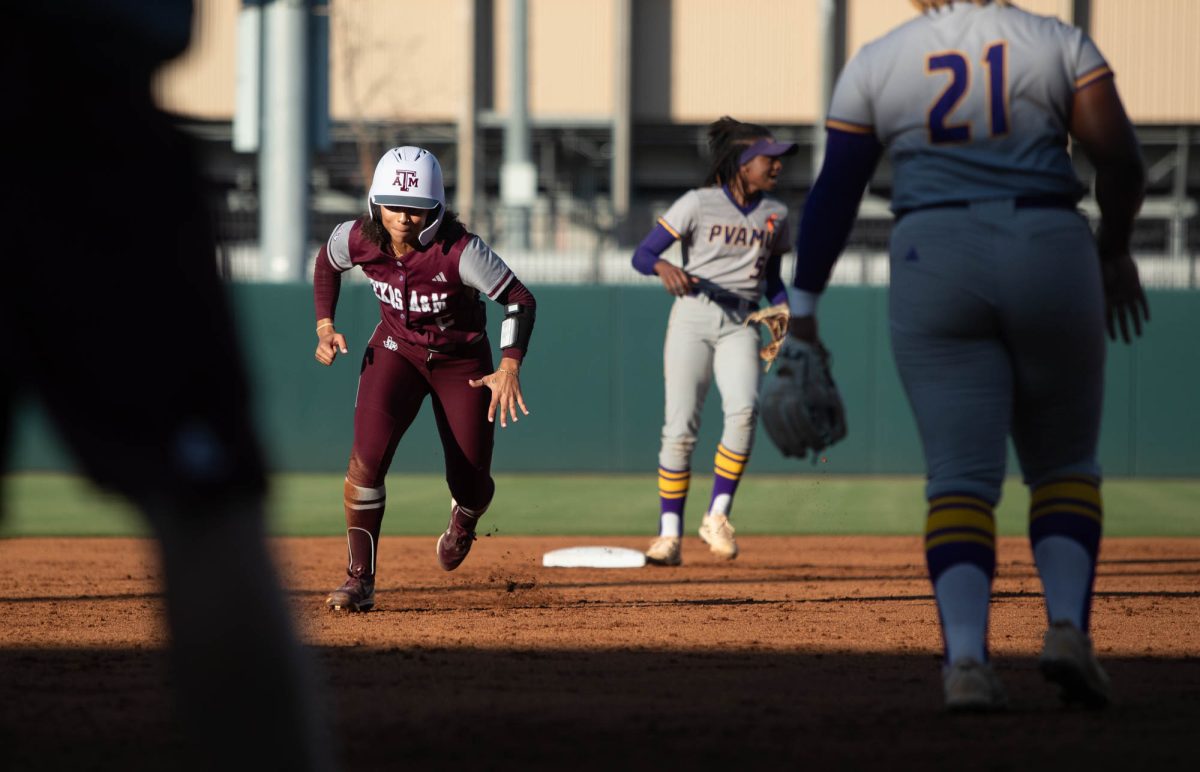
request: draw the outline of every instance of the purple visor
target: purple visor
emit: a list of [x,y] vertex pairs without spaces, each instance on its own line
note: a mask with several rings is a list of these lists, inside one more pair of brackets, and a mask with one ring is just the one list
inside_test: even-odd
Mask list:
[[772,139],[763,138],[756,141],[745,149],[739,157],[739,165],[745,164],[758,155],[763,155],[774,157],[794,155],[798,150],[798,144],[791,142],[778,142]]

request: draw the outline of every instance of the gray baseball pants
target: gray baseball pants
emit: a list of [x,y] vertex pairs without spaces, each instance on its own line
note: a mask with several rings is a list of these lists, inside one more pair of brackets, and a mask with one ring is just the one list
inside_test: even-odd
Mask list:
[[700,426],[701,412],[710,385],[715,378],[721,398],[724,419],[721,443],[735,452],[748,453],[753,443],[756,421],[761,366],[758,351],[762,344],[757,326],[742,324],[749,310],[729,309],[702,295],[677,297],[671,311],[664,346],[665,413],[659,464],[670,470],[688,470]]

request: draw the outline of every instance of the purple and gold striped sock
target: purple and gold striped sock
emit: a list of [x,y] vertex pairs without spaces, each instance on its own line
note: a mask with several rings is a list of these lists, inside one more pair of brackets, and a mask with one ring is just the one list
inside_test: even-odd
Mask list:
[[714,460],[714,474],[712,494],[708,510],[711,513],[722,513],[728,516],[731,512],[733,498],[748,460],[748,452],[744,453],[734,451],[719,443]]
[[994,512],[990,502],[970,494],[946,494],[930,498],[925,535],[925,545],[927,564],[939,613],[947,662],[952,663],[963,658],[971,658],[981,662],[987,662],[987,632],[991,585],[996,565]]
[[1074,475],[1043,482],[1032,488],[1029,516],[1029,535],[1036,565],[1043,585],[1049,622],[1068,620],[1085,633],[1088,629],[1096,566],[1102,533],[1103,510],[1099,479],[1089,475]]
[[660,502],[660,524],[659,535],[681,537],[684,508],[690,482],[690,470],[671,470],[660,465],[658,471],[658,482]]

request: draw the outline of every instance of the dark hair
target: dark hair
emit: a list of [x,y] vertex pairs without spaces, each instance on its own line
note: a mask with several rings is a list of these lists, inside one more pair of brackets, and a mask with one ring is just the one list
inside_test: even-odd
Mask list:
[[[362,227],[363,235],[383,251],[391,244],[391,236],[383,226],[380,215],[379,204],[370,204],[371,215]],[[446,209],[442,221],[432,241],[452,240],[457,239],[466,228],[458,219],[457,213],[452,210]]]
[[708,173],[704,184],[708,186],[729,184],[735,179],[740,166],[739,159],[741,153],[756,140],[772,136],[771,132],[763,126],[739,121],[728,116],[723,116],[708,127],[708,145],[711,159]]

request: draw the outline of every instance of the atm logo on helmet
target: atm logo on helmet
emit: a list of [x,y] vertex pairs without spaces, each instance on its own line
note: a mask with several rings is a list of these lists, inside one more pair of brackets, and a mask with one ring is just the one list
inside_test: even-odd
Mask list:
[[400,188],[403,191],[407,191],[411,188],[420,185],[416,171],[405,169],[397,169],[393,185]]

